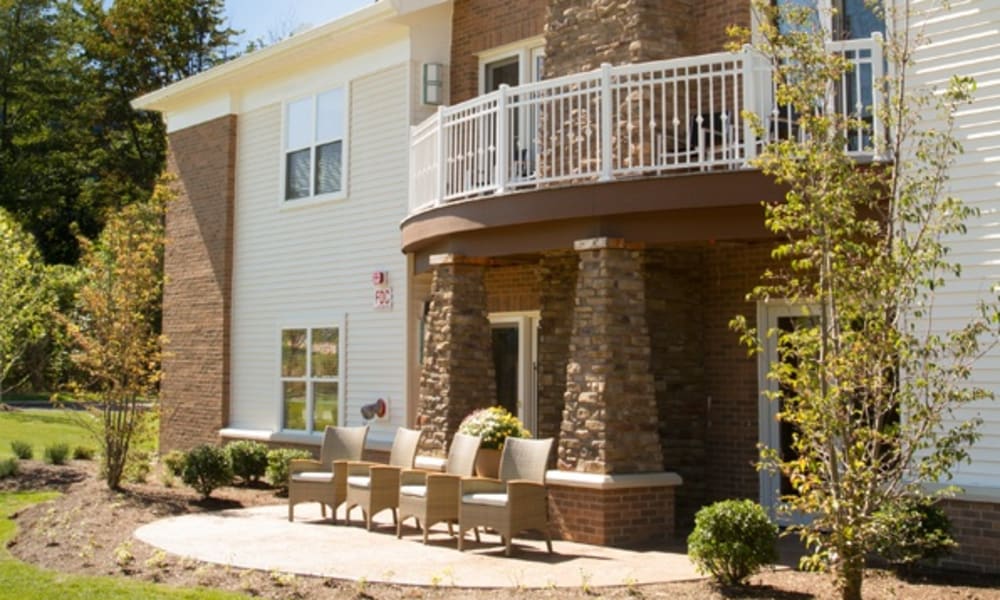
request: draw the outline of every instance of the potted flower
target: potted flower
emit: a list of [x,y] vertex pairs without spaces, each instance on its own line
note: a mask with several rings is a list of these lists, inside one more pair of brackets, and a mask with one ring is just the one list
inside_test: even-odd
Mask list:
[[507,437],[523,438],[531,437],[531,433],[527,430],[519,419],[501,406],[494,406],[483,409],[479,409],[471,413],[461,422],[458,432],[481,437],[481,443],[476,466],[476,471],[479,476],[497,478],[499,469],[500,453]]

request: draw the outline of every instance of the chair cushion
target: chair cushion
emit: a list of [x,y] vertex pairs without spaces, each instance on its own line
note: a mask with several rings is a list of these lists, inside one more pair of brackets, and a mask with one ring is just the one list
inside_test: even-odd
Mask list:
[[473,494],[467,494],[462,496],[462,503],[502,507],[506,507],[508,496],[506,493],[475,493]]
[[400,494],[403,495],[415,497],[425,497],[427,488],[422,485],[404,485],[400,487]]
[[365,488],[370,488],[370,477],[366,476],[348,476],[347,481],[348,485],[352,487]]
[[292,481],[311,482],[333,482],[333,475],[331,471],[311,472],[300,472],[292,475]]

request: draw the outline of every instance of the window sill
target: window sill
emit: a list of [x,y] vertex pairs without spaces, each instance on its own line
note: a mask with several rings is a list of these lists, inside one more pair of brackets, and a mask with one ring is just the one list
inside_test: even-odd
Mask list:
[[346,191],[309,197],[304,197],[291,200],[282,199],[279,204],[279,211],[283,212],[290,211],[294,211],[300,209],[335,203],[339,201],[345,201],[348,197]]

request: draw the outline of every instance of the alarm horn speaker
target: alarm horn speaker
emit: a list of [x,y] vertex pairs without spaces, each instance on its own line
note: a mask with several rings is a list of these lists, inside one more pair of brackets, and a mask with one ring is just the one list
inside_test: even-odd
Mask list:
[[380,398],[372,403],[364,405],[360,408],[362,417],[366,420],[371,420],[375,418],[381,418],[385,417],[387,410],[387,403],[382,399]]

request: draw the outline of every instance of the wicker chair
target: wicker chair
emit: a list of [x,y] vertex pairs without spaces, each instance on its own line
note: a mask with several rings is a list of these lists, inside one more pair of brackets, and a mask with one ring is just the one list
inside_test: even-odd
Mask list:
[[447,522],[449,533],[453,535],[452,524],[458,520],[458,494],[461,477],[472,475],[480,445],[480,437],[456,433],[451,443],[444,473],[429,473],[424,471],[406,470],[401,473],[399,498],[397,530],[397,538],[402,537],[402,522],[409,517],[413,517],[423,532],[423,543],[427,544],[429,527],[440,522]]
[[399,498],[400,472],[404,469],[411,469],[414,463],[417,447],[424,431],[399,428],[396,433],[391,451],[388,465],[365,462],[345,462],[347,476],[346,491],[346,513],[348,525],[350,521],[350,512],[356,506],[361,507],[365,520],[366,528],[370,531],[373,516],[385,508],[392,509],[393,522],[398,523],[396,511]]
[[288,508],[288,520],[293,521],[295,504],[308,501],[321,502],[321,514],[325,519],[327,506],[331,507],[331,516],[336,524],[336,507],[345,500],[346,488],[346,472],[336,472],[334,465],[336,461],[361,459],[368,430],[368,426],[354,427],[338,427],[326,426],[320,454],[320,460],[296,459],[289,463]]
[[549,554],[553,551],[548,525],[548,512],[547,493],[544,483],[546,467],[553,442],[552,438],[538,440],[507,438],[500,461],[499,480],[480,478],[463,478],[460,483],[458,549],[463,551],[464,533],[473,528],[479,542],[478,526],[490,527],[498,532],[505,544],[505,554],[510,557],[513,535],[529,529],[539,530],[544,534]]

